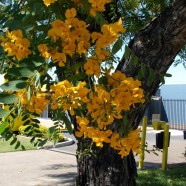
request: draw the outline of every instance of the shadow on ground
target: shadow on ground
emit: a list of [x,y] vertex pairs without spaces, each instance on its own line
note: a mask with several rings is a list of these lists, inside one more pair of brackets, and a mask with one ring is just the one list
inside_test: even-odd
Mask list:
[[55,185],[62,185],[75,186],[75,182],[76,176],[77,174],[73,172],[64,172],[66,173],[56,174],[49,174],[45,175],[49,178],[51,178],[57,180],[55,181]]
[[60,170],[71,168],[76,168],[77,166],[73,164],[68,164],[62,163],[64,164],[56,164],[45,166],[41,169],[45,170],[47,169],[48,170],[55,170],[62,169]]
[[75,185],[75,181],[77,173],[76,172],[76,168],[77,166],[73,164],[68,164],[64,163],[62,164],[56,164],[45,166],[42,167],[43,170],[49,170],[56,170],[56,173],[53,171],[53,173],[45,174],[44,177],[45,177],[52,180],[52,185],[56,185],[73,186]]

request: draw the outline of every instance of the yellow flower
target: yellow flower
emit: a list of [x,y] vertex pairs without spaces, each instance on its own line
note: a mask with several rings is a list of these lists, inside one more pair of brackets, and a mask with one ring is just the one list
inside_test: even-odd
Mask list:
[[38,49],[41,54],[41,56],[45,58],[47,61],[50,57],[50,53],[48,52],[48,48],[46,44],[40,44],[39,46],[38,44]]
[[67,19],[76,17],[76,15],[77,13],[75,8],[70,8],[72,9],[67,9],[65,13],[65,16]]
[[6,42],[5,44],[4,42],[3,48],[4,46],[4,51],[8,53],[8,54],[6,55],[11,56],[15,55],[16,51],[16,47],[14,43],[10,42]]
[[48,7],[48,6],[58,0],[43,0],[45,5]]
[[65,80],[63,81],[58,83],[57,85],[51,86],[51,89],[53,93],[51,97],[53,104],[52,109],[62,108],[63,110],[64,111],[69,110],[72,115],[73,115],[75,114],[74,110],[81,106],[85,103],[89,101],[87,97],[87,95],[89,91],[85,86],[86,86],[86,83],[84,82],[79,82],[79,83],[76,87],[72,86],[72,85],[69,81]]
[[21,30],[14,30],[10,32],[8,30],[6,33],[6,37],[10,39],[11,41],[12,42],[13,42],[20,38],[23,38],[23,35]]
[[77,123],[81,126],[84,125],[82,126],[87,126],[89,124],[89,120],[87,118],[79,117],[81,116],[76,116]]
[[97,59],[97,58],[92,56],[88,58],[87,61],[84,65],[84,69],[86,70],[86,74],[89,75],[95,75],[97,77],[101,76],[100,75],[101,69],[100,71],[100,66],[99,62],[100,63]]
[[66,55],[63,53],[57,52],[56,50],[52,50],[51,53],[50,52],[53,62],[56,63],[57,62],[60,67],[61,67],[65,66],[66,60]]
[[95,17],[96,15],[96,11],[101,12],[105,11],[105,4],[109,3],[112,1],[110,0],[102,0],[96,1],[98,0],[88,0],[91,4],[90,14]]
[[76,46],[75,42],[71,41],[70,42],[66,42],[66,43],[63,48],[63,53],[64,53],[71,56],[75,53],[76,49]]
[[27,38],[23,38],[23,35],[21,30],[14,30],[10,32],[8,30],[6,33],[6,37],[8,38],[3,38],[3,41],[0,45],[4,47],[4,51],[8,53],[7,55],[9,56],[13,56],[17,58],[19,60],[26,58],[32,52],[29,49],[30,43],[28,39]]
[[98,32],[94,32],[91,34],[92,42],[94,42],[99,39],[102,38],[102,34]]

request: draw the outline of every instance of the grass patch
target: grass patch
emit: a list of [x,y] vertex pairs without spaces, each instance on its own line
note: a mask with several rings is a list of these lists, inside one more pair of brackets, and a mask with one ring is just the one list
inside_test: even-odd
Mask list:
[[137,185],[140,186],[178,186],[185,186],[186,184],[186,166],[176,166],[178,167],[171,168],[166,171],[163,171],[159,169],[140,170],[138,172]]
[[[7,141],[6,142],[4,138],[0,138],[0,153],[5,152],[21,151],[22,150],[21,145],[19,148],[15,149],[15,145],[10,145],[10,144],[12,140],[12,138],[11,138]],[[21,143],[25,148],[25,150],[33,150],[37,149],[37,147],[33,147],[35,146],[31,143],[30,142],[30,138],[22,136],[17,136],[17,137]]]

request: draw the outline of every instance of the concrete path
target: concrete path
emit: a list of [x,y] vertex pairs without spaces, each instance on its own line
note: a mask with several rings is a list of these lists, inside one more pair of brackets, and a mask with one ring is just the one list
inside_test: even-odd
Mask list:
[[0,153],[0,186],[66,186],[66,185],[70,186],[74,186],[76,173],[77,169],[76,168],[76,160],[75,156],[71,155],[67,155],[63,153],[60,153],[47,150],[34,150],[30,151],[26,151],[6,153]]
[[[0,186],[75,186],[75,179],[77,168],[75,153],[77,145],[76,142],[74,145],[59,148],[46,150],[42,149],[43,150],[24,151],[20,152],[0,153]],[[175,164],[180,163],[186,166],[186,160],[183,155],[186,145],[186,140],[183,139],[183,133],[179,131],[171,131],[171,138],[169,150],[168,155],[168,166],[177,165]],[[145,153],[144,168],[161,168],[162,157],[162,153],[160,151],[158,157],[152,153]],[[149,150],[155,143],[155,135],[156,131],[148,129],[147,134],[147,139]],[[65,134],[69,137],[74,137],[67,134]],[[138,162],[138,155],[136,159]]]

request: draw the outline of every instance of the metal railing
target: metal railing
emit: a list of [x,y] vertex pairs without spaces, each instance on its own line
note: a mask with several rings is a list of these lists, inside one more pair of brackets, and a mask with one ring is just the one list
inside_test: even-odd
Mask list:
[[163,100],[162,101],[162,108],[164,111],[163,113],[161,109],[161,114],[163,114],[163,118],[167,118],[169,125],[170,123],[170,128],[178,129],[182,130],[186,130],[186,100],[181,100],[183,99],[177,100],[169,99],[165,99]]

